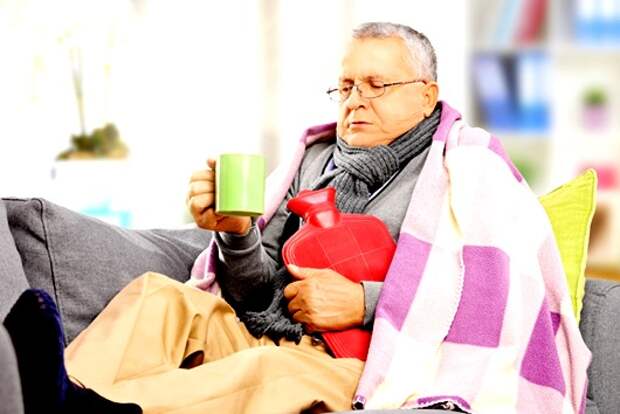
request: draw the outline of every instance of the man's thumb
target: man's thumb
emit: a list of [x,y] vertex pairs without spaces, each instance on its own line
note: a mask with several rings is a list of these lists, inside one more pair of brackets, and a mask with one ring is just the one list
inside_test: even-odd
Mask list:
[[287,264],[287,269],[292,276],[297,279],[304,279],[308,276],[307,273],[304,268],[300,268],[300,267],[293,264]]

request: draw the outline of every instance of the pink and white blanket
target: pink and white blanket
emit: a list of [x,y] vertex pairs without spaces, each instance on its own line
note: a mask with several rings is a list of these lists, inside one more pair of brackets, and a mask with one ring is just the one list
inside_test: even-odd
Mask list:
[[[441,120],[402,224],[396,252],[386,278],[376,310],[372,340],[366,364],[353,403],[364,408],[424,407],[446,401],[468,413],[584,413],[588,368],[591,355],[583,341],[574,317],[560,258],[546,213],[502,148],[498,140],[483,130],[465,125],[456,111],[443,102]],[[266,212],[257,223],[262,229],[284,198],[300,164],[306,146],[319,139],[334,139],[334,123],[306,130],[292,158],[269,176]],[[216,245],[212,243],[196,260],[189,283],[214,293],[220,292],[215,277]]]

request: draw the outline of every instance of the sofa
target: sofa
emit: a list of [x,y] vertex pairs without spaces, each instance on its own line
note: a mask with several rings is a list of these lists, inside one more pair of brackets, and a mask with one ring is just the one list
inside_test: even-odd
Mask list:
[[[130,230],[119,228],[79,214],[42,199],[27,199],[5,198],[0,201],[0,317],[4,317],[20,293],[28,287],[44,289],[55,298],[63,319],[67,341],[72,340],[98,313],[116,293],[132,279],[147,271],[159,272],[181,281],[187,280],[194,259],[207,245],[212,237],[209,231],[193,228],[174,230]],[[586,414],[620,414],[620,283],[588,278],[579,328],[594,357],[588,372],[589,380]],[[18,373],[13,347],[4,327],[0,326],[0,414],[18,414],[23,412]],[[441,411],[435,410],[417,410],[425,414]]]

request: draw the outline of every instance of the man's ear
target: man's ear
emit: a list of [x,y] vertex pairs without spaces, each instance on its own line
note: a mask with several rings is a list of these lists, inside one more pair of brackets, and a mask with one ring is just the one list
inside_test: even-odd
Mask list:
[[423,110],[425,117],[429,117],[435,109],[438,99],[439,88],[437,83],[434,81],[430,81],[425,84],[423,91]]

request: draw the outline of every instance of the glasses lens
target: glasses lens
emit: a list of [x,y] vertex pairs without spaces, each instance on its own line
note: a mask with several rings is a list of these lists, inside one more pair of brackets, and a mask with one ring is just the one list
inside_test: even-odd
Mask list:
[[358,85],[359,90],[363,98],[375,98],[383,95],[385,88],[382,83],[363,82]]
[[338,99],[339,97],[340,102],[345,101],[350,95],[352,91],[354,86],[352,85],[342,85],[340,86],[339,87],[339,94]]
[[331,100],[335,102],[339,102],[342,100],[341,97],[341,92],[336,88],[332,88],[328,90],[327,93],[330,99]]
[[385,93],[385,87],[383,83],[362,82],[356,85],[342,85],[337,88],[333,88],[327,91],[327,93],[331,100],[338,102],[342,102],[348,99],[354,89],[357,89],[361,97],[369,99],[380,97]]

